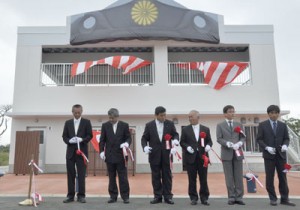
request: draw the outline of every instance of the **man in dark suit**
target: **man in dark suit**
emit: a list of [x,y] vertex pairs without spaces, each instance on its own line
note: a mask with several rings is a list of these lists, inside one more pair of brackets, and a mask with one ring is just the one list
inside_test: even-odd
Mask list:
[[228,205],[232,205],[236,204],[241,205],[246,205],[243,201],[244,190],[243,185],[243,161],[244,157],[241,148],[245,140],[245,135],[240,132],[236,132],[238,127],[239,127],[242,132],[242,125],[239,122],[233,121],[235,114],[235,110],[232,105],[228,105],[223,108],[223,112],[225,120],[217,125],[216,133],[217,135],[217,141],[221,146],[221,155],[225,177],[226,184],[228,195]]
[[[212,142],[209,128],[199,123],[200,116],[198,111],[193,110],[188,114],[190,124],[182,129],[180,144],[184,151],[189,183],[188,188],[189,196],[191,200],[191,205],[196,205],[200,196],[201,203],[204,205],[209,205],[208,201],[209,195],[209,191],[207,181],[207,165],[205,166],[204,160],[204,156],[208,157],[208,153],[212,146]],[[199,197],[196,189],[197,183],[197,174],[198,173],[200,182]]]
[[88,142],[92,139],[93,135],[92,132],[92,128],[90,120],[81,117],[82,111],[82,105],[77,104],[72,107],[72,111],[74,118],[69,120],[65,122],[64,128],[62,136],[64,141],[67,145],[66,160],[67,169],[68,191],[67,198],[62,202],[67,203],[74,201],[75,193],[75,180],[76,174],[75,165],[76,165],[78,180],[78,186],[77,201],[82,203],[86,203],[85,196],[85,183],[86,169],[86,165],[85,161],[81,155],[77,155],[76,151],[78,148],[78,141],[80,146],[80,150],[84,153],[87,158],[88,154]]
[[173,195],[171,191],[172,191],[172,176],[170,166],[170,152],[175,155],[176,149],[171,147],[174,145],[179,145],[179,140],[178,142],[179,137],[173,122],[166,119],[166,109],[161,106],[155,108],[155,113],[156,119],[147,123],[141,140],[142,147],[145,153],[149,155],[149,161],[151,169],[152,177],[152,183],[154,194],[154,199],[149,203],[153,204],[162,203],[162,197],[164,197],[164,202],[170,204],[174,204],[174,201],[172,199]]
[[281,201],[280,203],[284,205],[295,206],[295,204],[289,201],[289,191],[286,174],[284,171],[284,166],[286,163],[286,153],[288,149],[290,139],[288,132],[287,125],[282,122],[278,121],[278,119],[280,112],[280,108],[276,105],[270,105],[267,109],[269,119],[265,121],[260,123],[258,128],[257,141],[260,146],[262,150],[264,161],[266,177],[266,188],[268,192],[270,201],[270,205],[275,206],[277,205],[277,196],[274,187],[274,181],[275,169],[276,169],[279,181],[279,190],[281,197]]
[[119,112],[116,108],[111,108],[108,112],[109,121],[103,124],[102,123],[100,142],[99,141],[100,153],[100,158],[105,160],[107,167],[109,178],[109,184],[108,189],[110,196],[108,203],[113,203],[117,201],[118,193],[118,189],[116,181],[116,175],[118,172],[119,185],[121,198],[123,199],[123,203],[128,204],[129,202],[129,195],[130,191],[127,172],[127,168],[125,162],[125,158],[123,154],[123,147],[128,148],[131,143],[131,137],[128,123],[123,122],[118,120],[119,116]]

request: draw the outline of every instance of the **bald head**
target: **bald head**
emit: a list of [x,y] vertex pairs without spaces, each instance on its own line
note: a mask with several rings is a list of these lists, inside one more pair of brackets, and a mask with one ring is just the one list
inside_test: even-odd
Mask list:
[[200,115],[198,111],[196,110],[192,110],[189,112],[189,116],[188,114],[190,124],[195,125],[199,123]]

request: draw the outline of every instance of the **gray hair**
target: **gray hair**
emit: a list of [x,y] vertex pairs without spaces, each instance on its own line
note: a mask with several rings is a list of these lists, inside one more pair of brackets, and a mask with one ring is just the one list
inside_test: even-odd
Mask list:
[[112,117],[119,117],[119,113],[118,109],[114,108],[112,108],[108,111],[108,115]]
[[200,117],[200,115],[199,111],[195,110],[192,110],[188,113],[193,113],[197,115],[197,117]]

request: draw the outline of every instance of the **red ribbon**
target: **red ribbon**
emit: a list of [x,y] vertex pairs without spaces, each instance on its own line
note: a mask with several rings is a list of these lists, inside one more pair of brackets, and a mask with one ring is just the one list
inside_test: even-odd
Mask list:
[[130,158],[134,163],[134,159],[133,154],[130,148],[126,148],[125,145],[122,149],[123,151],[123,155],[125,163],[126,168],[128,164],[128,152],[130,154]]
[[206,155],[202,155],[202,158],[204,162],[203,167],[207,168],[209,163],[209,159]]
[[78,149],[76,152],[77,155],[81,155],[84,161],[84,163],[86,166],[89,161],[85,154],[80,150]]
[[[170,165],[170,169],[173,170],[172,154],[170,151],[169,159]],[[178,151],[176,151],[175,156],[176,156],[178,161],[182,159],[182,158]],[[171,147],[174,148],[174,146]]]
[[211,148],[211,152],[212,150],[213,152],[220,161],[223,162],[221,158],[213,149],[214,148]]
[[283,172],[286,173],[293,167],[289,164],[287,163],[284,164],[284,168]]

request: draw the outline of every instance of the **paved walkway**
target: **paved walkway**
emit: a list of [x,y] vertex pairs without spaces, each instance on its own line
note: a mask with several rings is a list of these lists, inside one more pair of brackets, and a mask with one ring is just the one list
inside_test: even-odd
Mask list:
[[286,209],[291,210],[295,209],[299,209],[300,203],[300,199],[295,199],[291,200],[298,206],[294,207],[284,206],[279,204],[275,207],[269,205],[268,199],[262,198],[245,198],[244,200],[246,204],[245,206],[235,205],[233,206],[227,205],[227,198],[214,198],[210,199],[210,206],[206,206],[199,204],[194,206],[190,205],[189,199],[185,198],[174,198],[175,205],[171,205],[163,203],[159,204],[149,204],[149,198],[131,198],[129,204],[124,204],[119,199],[117,203],[109,204],[106,202],[108,198],[99,197],[95,198],[87,198],[87,203],[83,204],[82,203],[74,202],[66,204],[62,203],[62,198],[55,197],[51,197],[47,198],[36,208],[32,206],[18,206],[18,202],[22,201],[25,198],[17,197],[8,197],[6,198],[0,197],[0,206],[1,210],[45,210],[80,210],[84,209],[93,210],[120,210],[118,209],[127,210],[183,210],[200,210],[198,209],[207,210],[252,210],[254,209],[259,210],[265,210]]
[[[66,174],[40,174],[35,177],[37,185],[35,190],[44,196],[53,197],[65,197],[67,188],[67,183]],[[26,196],[29,184],[29,175],[22,175],[6,174],[0,178],[0,197],[5,197]],[[152,193],[151,178],[150,174],[136,174],[135,176],[129,175],[130,191],[131,197],[153,197]],[[87,197],[108,197],[107,187],[108,188],[108,176],[88,176],[86,180],[86,189]],[[225,183],[224,174],[222,173],[208,173],[208,184],[210,191],[211,197],[218,197],[227,198],[227,193]],[[178,174],[173,174],[173,191],[174,197],[187,197],[188,179],[186,173],[180,173]],[[300,172],[289,172],[288,175],[289,188],[291,197],[300,198]],[[266,190],[257,185],[257,193],[247,193],[246,179],[244,180],[245,188],[245,197],[267,197]],[[264,185],[265,181],[265,173],[258,173],[259,179]],[[278,194],[278,187],[277,177],[275,184],[277,192]]]

